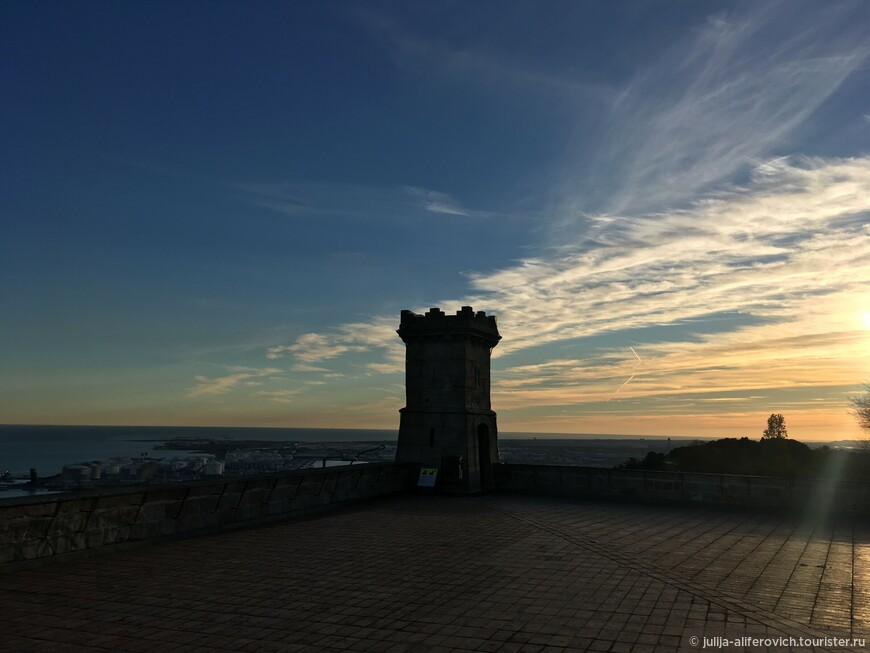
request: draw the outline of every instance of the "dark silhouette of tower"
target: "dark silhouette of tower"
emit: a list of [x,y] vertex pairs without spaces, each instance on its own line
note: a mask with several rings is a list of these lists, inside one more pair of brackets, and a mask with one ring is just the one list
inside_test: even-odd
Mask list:
[[453,316],[432,307],[424,316],[402,310],[400,327],[397,332],[406,344],[406,405],[401,411],[396,461],[418,463],[423,467],[439,467],[439,486],[448,492],[474,493],[493,488],[492,463],[498,461],[496,415],[490,406],[490,353],[500,340],[495,317],[465,306]]

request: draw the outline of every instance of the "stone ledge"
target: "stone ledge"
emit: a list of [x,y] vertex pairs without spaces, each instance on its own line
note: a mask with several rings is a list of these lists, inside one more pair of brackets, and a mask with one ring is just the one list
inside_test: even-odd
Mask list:
[[653,502],[760,508],[800,511],[823,507],[828,511],[870,514],[870,483],[816,479],[798,479],[741,475],[671,472],[528,464],[497,464],[493,466],[497,490],[537,494],[618,499]]
[[9,570],[27,563],[37,563],[69,557],[81,553],[91,553],[176,537],[184,537],[258,525],[288,519],[402,491],[413,478],[414,466],[392,463],[371,464],[232,478],[224,481],[207,480],[183,484],[144,486],[0,501],[0,570]]

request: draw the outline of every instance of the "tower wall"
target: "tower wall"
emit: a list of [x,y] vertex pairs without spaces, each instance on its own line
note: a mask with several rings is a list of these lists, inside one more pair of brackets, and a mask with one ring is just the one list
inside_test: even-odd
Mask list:
[[500,339],[495,317],[464,307],[454,315],[447,315],[435,307],[422,316],[403,310],[398,334],[406,344],[406,405],[401,411],[397,461],[418,463],[422,466],[439,468],[439,486],[448,491],[471,493],[488,489],[493,485],[491,467],[498,459],[496,414],[491,410],[490,391],[490,352]]

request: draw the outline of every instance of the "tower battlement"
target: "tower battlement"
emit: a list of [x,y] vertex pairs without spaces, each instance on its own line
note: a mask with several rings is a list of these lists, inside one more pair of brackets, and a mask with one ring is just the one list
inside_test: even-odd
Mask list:
[[495,316],[487,316],[483,310],[475,312],[471,306],[464,306],[454,314],[447,314],[436,307],[431,308],[424,315],[416,314],[409,310],[402,310],[401,315],[400,326],[396,333],[407,343],[413,340],[449,337],[462,337],[466,336],[479,338],[489,343],[490,348],[495,346],[501,338],[498,332]]

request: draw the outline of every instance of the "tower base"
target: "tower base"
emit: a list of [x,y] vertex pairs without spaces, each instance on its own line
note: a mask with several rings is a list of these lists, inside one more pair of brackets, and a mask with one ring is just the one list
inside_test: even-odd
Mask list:
[[478,411],[446,412],[416,411],[403,407],[401,413],[396,461],[417,463],[422,467],[435,467],[439,469],[437,486],[441,491],[460,494],[474,494],[486,491],[494,488],[492,464],[499,461],[496,415],[493,411]]

